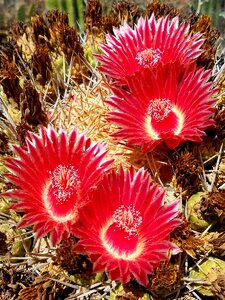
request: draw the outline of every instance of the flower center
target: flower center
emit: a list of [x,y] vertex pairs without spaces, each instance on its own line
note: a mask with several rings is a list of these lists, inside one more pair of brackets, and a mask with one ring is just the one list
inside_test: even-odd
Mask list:
[[75,167],[71,165],[68,166],[61,164],[56,167],[54,171],[49,171],[50,177],[50,185],[48,191],[48,199],[49,207],[53,214],[57,217],[63,217],[71,212],[74,208],[76,206],[77,200],[78,191],[80,184],[79,176]]
[[173,108],[169,99],[163,98],[158,98],[156,99],[150,100],[147,110],[147,114],[150,118],[150,126],[153,130],[157,137],[158,136],[166,135],[170,134],[174,134],[179,126],[179,119],[177,115],[173,110]]
[[149,48],[137,53],[136,60],[137,60],[139,65],[145,68],[156,67],[161,60],[162,56],[162,52],[160,49],[156,48],[157,49]]
[[135,235],[137,234],[137,230],[139,226],[142,222],[142,218],[140,212],[134,209],[132,205],[126,207],[123,205],[116,209],[113,215],[114,224],[120,229],[124,231],[125,235],[126,235],[125,238],[129,239],[130,237]]
[[161,98],[157,99],[151,100],[147,109],[147,112],[150,117],[157,122],[159,122],[163,120],[169,115],[172,110],[171,101],[165,98],[162,99]]
[[142,217],[139,211],[135,209],[132,205],[128,206],[123,205],[116,209],[113,215],[113,222],[108,228],[105,233],[104,237],[104,241],[106,244],[110,252],[114,253],[118,256],[127,256],[133,253],[137,250],[138,242],[138,229],[142,222]]

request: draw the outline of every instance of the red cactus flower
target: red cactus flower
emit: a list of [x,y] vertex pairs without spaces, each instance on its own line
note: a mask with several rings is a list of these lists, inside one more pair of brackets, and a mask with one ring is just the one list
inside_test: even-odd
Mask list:
[[13,147],[19,158],[7,158],[5,162],[6,167],[12,172],[6,175],[18,188],[8,191],[3,195],[12,198],[15,202],[12,206],[13,209],[23,212],[24,216],[19,224],[19,227],[33,226],[34,231],[37,232],[37,239],[49,233],[53,245],[59,243],[61,239],[69,236],[71,226],[77,222],[79,211],[89,200],[88,194],[97,184],[102,174],[112,161],[104,161],[105,154],[104,145],[93,143],[82,134],[78,135],[77,129],[73,130],[68,137],[63,129],[58,134],[50,125],[48,129],[44,128],[40,129],[40,136],[33,133],[29,133],[26,140],[27,150],[22,149],[18,146],[14,145]]
[[98,188],[92,195],[92,200],[85,208],[82,212],[78,225],[73,233],[80,238],[77,247],[78,252],[89,254],[90,258],[94,264],[94,272],[106,271],[112,280],[119,280],[123,283],[127,283],[130,279],[135,279],[145,286],[148,283],[147,274],[152,274],[154,268],[158,266],[161,261],[168,259],[168,254],[170,250],[174,254],[181,251],[169,241],[169,235],[172,230],[182,222],[176,218],[178,211],[178,201],[174,202],[166,206],[163,206],[164,191],[155,184],[152,183],[148,174],[142,167],[136,174],[133,169],[129,170],[125,173],[121,167],[118,174],[113,172],[105,176]]
[[112,88],[114,95],[107,102],[114,110],[109,114],[109,119],[121,127],[113,136],[127,140],[130,145],[141,145],[144,153],[152,150],[160,143],[165,142],[169,148],[174,148],[183,141],[201,141],[201,136],[205,135],[204,129],[213,124],[213,120],[209,119],[214,111],[213,105],[217,102],[212,96],[216,91],[213,87],[213,83],[208,81],[210,71],[205,71],[202,69],[196,69],[193,63],[186,68],[177,64],[168,64],[153,70],[147,70],[128,79],[129,92],[123,89],[117,88]]
[[125,77],[133,75],[137,72],[147,68],[154,68],[161,64],[166,64],[169,62],[174,62],[179,60],[182,63],[186,64],[197,58],[202,52],[200,48],[205,39],[200,39],[201,34],[197,33],[193,35],[188,33],[190,25],[183,23],[179,25],[179,20],[177,16],[171,20],[167,17],[156,20],[153,13],[150,19],[144,19],[141,17],[133,30],[126,22],[125,25],[120,27],[120,29],[114,28],[114,35],[108,34],[106,36],[106,44],[101,44],[100,46],[104,54],[95,54],[101,63],[99,70],[115,79],[123,80]]

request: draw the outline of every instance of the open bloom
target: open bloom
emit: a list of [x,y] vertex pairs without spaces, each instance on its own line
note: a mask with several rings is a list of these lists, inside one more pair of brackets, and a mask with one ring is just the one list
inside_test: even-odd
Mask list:
[[163,260],[168,259],[168,253],[178,253],[180,250],[173,244],[169,240],[169,235],[172,230],[182,222],[176,218],[178,211],[178,202],[176,201],[166,206],[163,206],[164,191],[155,184],[152,183],[147,172],[142,168],[136,174],[133,169],[129,170],[125,173],[121,167],[118,173],[112,172],[104,177],[101,183],[92,195],[92,200],[85,208],[82,212],[79,223],[74,232],[76,236],[80,237],[77,247],[77,251],[83,253],[87,253],[94,264],[94,271],[106,271],[112,280],[120,280],[123,284],[132,279],[138,280],[141,284],[146,285],[148,281],[147,274],[153,273],[153,269]]
[[25,214],[19,225],[21,227],[34,225],[33,229],[37,232],[36,239],[50,233],[52,245],[56,245],[63,238],[68,237],[70,231],[70,227],[76,223],[78,219],[79,211],[89,200],[89,193],[97,184],[102,174],[107,168],[111,162],[110,160],[103,161],[106,154],[103,144],[93,143],[83,134],[79,135],[76,129],[72,130],[68,137],[63,129],[58,134],[50,125],[48,129],[42,128],[39,136],[33,133],[29,133],[26,142],[27,150],[21,148],[15,145],[13,147],[18,156],[17,158],[7,158],[5,162],[6,167],[12,172],[6,175],[17,187],[15,190],[10,190],[3,194],[16,201],[11,207]]
[[144,153],[152,150],[160,143],[165,142],[169,148],[173,148],[183,141],[201,141],[201,136],[205,135],[204,129],[213,124],[212,115],[216,101],[213,95],[216,91],[213,87],[213,83],[208,81],[210,71],[205,71],[202,69],[197,69],[193,64],[186,67],[173,63],[159,67],[155,70],[148,70],[129,78],[128,82],[129,92],[124,89],[116,88],[112,88],[114,94],[107,102],[113,109],[109,116],[109,120],[119,125],[120,129],[113,136],[124,139],[131,145],[140,145]]
[[106,44],[101,44],[101,48],[104,54],[95,54],[101,63],[99,70],[115,79],[118,79],[122,81],[128,76],[147,68],[154,68],[161,64],[163,65],[172,62],[179,61],[184,64],[189,63],[198,57],[203,52],[200,48],[204,40],[200,38],[201,34],[197,33],[193,35],[188,33],[189,31],[189,24],[179,24],[179,20],[177,16],[171,20],[167,17],[156,20],[153,13],[150,19],[141,17],[133,30],[127,23],[118,29],[114,27],[114,35],[108,34],[106,36]]

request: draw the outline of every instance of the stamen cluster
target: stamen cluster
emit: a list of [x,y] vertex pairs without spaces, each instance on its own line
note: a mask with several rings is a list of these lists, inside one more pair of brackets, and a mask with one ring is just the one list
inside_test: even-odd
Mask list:
[[137,230],[139,226],[142,222],[142,217],[139,211],[135,210],[135,208],[131,205],[127,207],[126,207],[123,205],[118,208],[115,211],[113,215],[113,220],[115,224],[116,222],[117,227],[125,231],[128,235],[129,236],[127,237],[132,236],[137,234]]
[[67,166],[59,164],[53,172],[49,171],[50,176],[51,174],[51,188],[54,195],[58,201],[58,202],[62,203],[66,201],[73,196],[74,193],[76,193],[77,187],[80,183],[79,177],[77,174],[77,170],[73,167],[75,166]]
[[160,121],[164,119],[168,116],[172,109],[171,103],[170,100],[166,99],[154,99],[154,101],[150,101],[149,105],[147,109],[147,112],[150,117],[156,121]]
[[136,60],[137,60],[139,65],[144,67],[145,68],[149,68],[154,67],[159,63],[162,58],[162,52],[160,49],[156,49],[150,48],[151,49],[146,49],[142,51],[137,53]]

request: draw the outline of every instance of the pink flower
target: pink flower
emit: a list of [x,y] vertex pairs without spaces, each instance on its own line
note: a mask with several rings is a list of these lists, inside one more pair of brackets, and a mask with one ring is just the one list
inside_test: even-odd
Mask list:
[[135,279],[145,286],[148,282],[147,274],[152,274],[154,268],[158,266],[161,261],[168,259],[168,255],[169,251],[176,253],[180,251],[176,246],[169,241],[169,235],[172,230],[182,222],[176,218],[178,211],[178,201],[174,202],[166,206],[163,206],[164,191],[155,184],[151,182],[149,175],[142,167],[136,174],[133,169],[126,172],[121,168],[118,173],[113,172],[104,177],[101,183],[92,195],[92,200],[81,213],[79,224],[74,230],[74,234],[80,238],[77,247],[77,251],[83,253],[87,253],[94,264],[94,272],[106,271],[112,280],[119,280],[123,283],[127,283],[130,279]]
[[164,65],[170,62],[180,61],[183,64],[187,64],[196,59],[202,52],[200,48],[204,41],[204,39],[200,39],[201,33],[189,34],[189,24],[183,23],[179,25],[179,20],[177,16],[171,20],[167,17],[156,20],[153,13],[150,19],[144,19],[141,17],[134,29],[133,29],[126,23],[118,29],[114,27],[114,35],[107,34],[106,39],[106,44],[101,44],[101,48],[104,54],[95,54],[101,63],[99,70],[115,79],[122,81],[127,77],[132,75],[145,69],[150,69],[155,68],[159,65]]
[[58,134],[50,125],[47,129],[43,127],[40,131],[40,136],[30,132],[26,140],[27,151],[16,145],[12,146],[17,154],[18,158],[7,158],[5,162],[6,167],[12,172],[6,175],[17,187],[15,190],[8,191],[3,195],[12,198],[15,202],[11,208],[25,213],[18,227],[34,226],[32,227],[37,234],[36,238],[40,238],[50,232],[51,244],[55,245],[60,242],[62,238],[68,238],[71,226],[77,222],[80,210],[89,200],[89,193],[96,187],[102,175],[107,169],[111,161],[104,161],[106,153],[103,145],[97,143],[93,143],[82,134],[78,135],[77,129],[72,130],[68,137],[63,129]]
[[144,153],[152,150],[160,143],[165,142],[168,147],[174,148],[183,141],[193,141],[197,142],[201,141],[201,136],[205,135],[204,129],[213,124],[211,117],[214,110],[213,106],[216,104],[216,100],[212,97],[216,90],[213,86],[213,82],[208,81],[210,72],[195,68],[194,64],[184,67],[176,63],[172,63],[154,70],[147,69],[143,72],[134,76],[130,77],[127,81],[129,92],[124,89],[116,88],[112,88],[114,94],[107,102],[113,109],[109,116],[109,120],[120,126],[119,131],[113,135],[118,138],[127,140],[128,144],[133,145],[140,145]]

